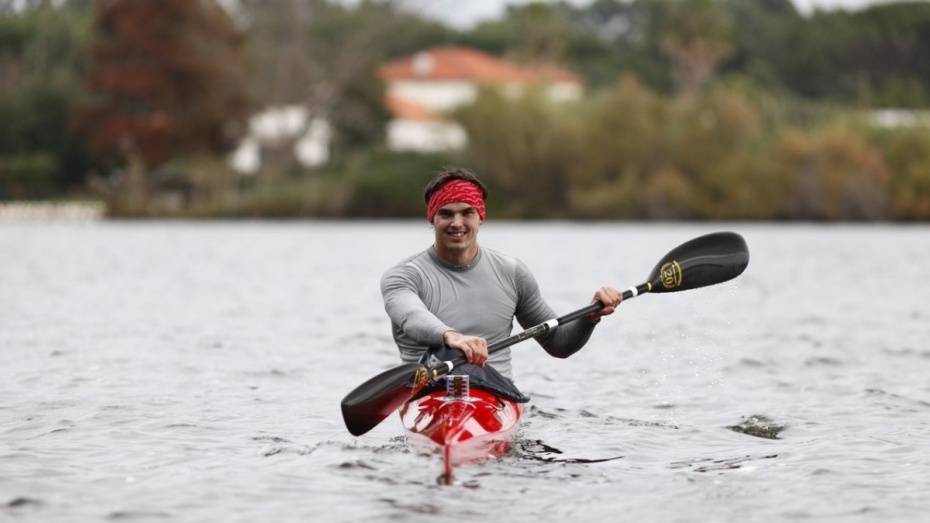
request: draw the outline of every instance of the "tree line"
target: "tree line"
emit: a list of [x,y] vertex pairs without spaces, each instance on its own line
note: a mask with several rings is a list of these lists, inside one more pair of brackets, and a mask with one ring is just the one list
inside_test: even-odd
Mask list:
[[[900,2],[853,11],[831,10],[801,16],[789,0],[598,0],[581,7],[565,3],[512,6],[503,18],[460,31],[423,19],[389,2],[363,2],[354,8],[324,0],[241,0],[221,5],[212,0],[29,0],[0,8],[0,199],[57,198],[91,194],[106,198],[119,215],[346,216],[419,216],[419,185],[443,164],[461,163],[476,169],[494,189],[495,209],[509,217],[697,219],[877,219],[922,220],[930,219],[930,127],[922,126],[881,127],[870,119],[869,109],[890,107],[922,111],[930,104],[930,3]],[[536,92],[515,100],[490,89],[453,115],[471,136],[467,150],[439,155],[397,154],[383,149],[383,129],[387,119],[376,69],[383,61],[442,44],[468,45],[525,64],[558,64],[581,74],[587,81],[585,98],[572,104],[553,104]],[[264,106],[296,104],[333,125],[333,160],[323,168],[303,169],[283,142],[256,176],[242,177],[230,171],[224,157],[245,131],[248,115]]]

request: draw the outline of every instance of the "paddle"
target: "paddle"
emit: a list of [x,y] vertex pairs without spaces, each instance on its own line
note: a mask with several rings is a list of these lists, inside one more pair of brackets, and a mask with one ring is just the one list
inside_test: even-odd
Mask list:
[[[692,239],[669,252],[654,267],[646,282],[622,292],[623,301],[647,293],[663,293],[687,290],[725,282],[741,274],[749,263],[748,247],[740,235],[730,232],[718,232]],[[405,364],[385,371],[361,384],[348,394],[341,403],[344,420],[349,432],[356,436],[364,434],[376,426],[432,380],[449,373],[457,366],[467,362],[464,354],[432,366],[415,363]],[[535,326],[488,346],[488,352],[492,353],[530,338],[543,336],[556,326],[574,321],[602,309],[604,304],[596,302],[578,310]]]

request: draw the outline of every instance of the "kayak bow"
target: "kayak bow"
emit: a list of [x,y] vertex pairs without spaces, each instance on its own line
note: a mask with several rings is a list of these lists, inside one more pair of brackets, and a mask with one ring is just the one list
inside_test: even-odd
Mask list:
[[[509,451],[519,425],[522,409],[520,404],[481,389],[468,389],[467,383],[462,394],[451,394],[443,390],[433,391],[409,401],[401,407],[400,415],[410,446],[424,452],[442,454],[444,463],[444,480],[447,485],[451,482],[453,466],[477,462],[492,458],[500,458]],[[449,376],[450,382],[454,383],[459,376]]]

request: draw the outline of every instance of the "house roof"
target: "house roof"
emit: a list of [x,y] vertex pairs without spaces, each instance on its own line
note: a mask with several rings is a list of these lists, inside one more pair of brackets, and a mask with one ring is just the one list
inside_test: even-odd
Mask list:
[[380,77],[386,81],[411,80],[462,80],[480,83],[513,83],[556,82],[581,83],[580,77],[568,70],[553,66],[531,67],[521,65],[498,58],[478,50],[464,47],[447,46],[434,48],[385,64],[379,70]]
[[389,111],[395,118],[408,120],[421,121],[433,121],[440,120],[441,116],[435,112],[416,103],[396,96],[386,96],[385,103]]

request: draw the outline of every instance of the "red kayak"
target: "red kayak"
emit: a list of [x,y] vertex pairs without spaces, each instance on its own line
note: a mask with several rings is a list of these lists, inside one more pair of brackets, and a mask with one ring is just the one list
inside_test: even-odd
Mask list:
[[476,462],[491,458],[499,458],[509,451],[518,428],[522,410],[520,404],[481,389],[469,389],[466,376],[464,386],[460,383],[462,376],[450,376],[450,385],[446,391],[434,391],[405,403],[400,410],[401,419],[411,446],[432,453],[442,453],[444,461],[445,483],[451,482],[453,466]]

